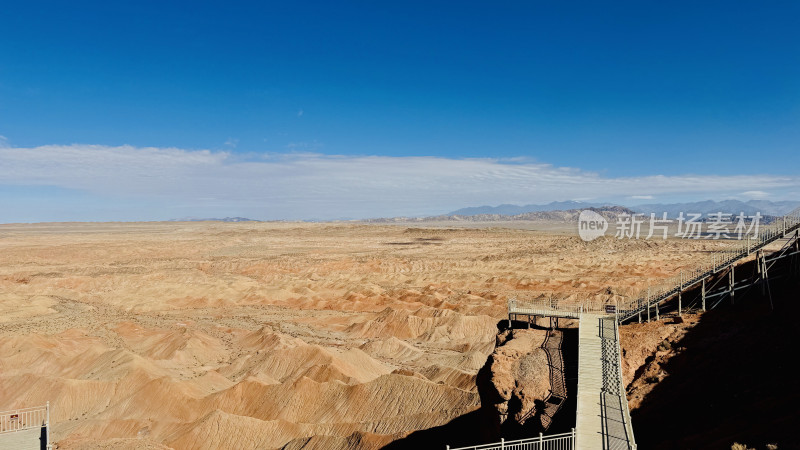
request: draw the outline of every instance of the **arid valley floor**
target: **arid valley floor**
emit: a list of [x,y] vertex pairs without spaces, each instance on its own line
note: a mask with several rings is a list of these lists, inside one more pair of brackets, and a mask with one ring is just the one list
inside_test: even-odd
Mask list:
[[177,222],[167,223],[1,225],[0,230],[0,410],[51,402],[54,440],[60,449],[138,448],[380,448],[415,431],[441,426],[480,407],[475,377],[494,349],[499,322],[506,317],[507,298],[546,295],[612,299],[633,294],[657,279],[668,277],[706,252],[726,246],[725,242],[673,240],[618,240],[608,236],[586,244],[573,233],[492,227],[460,228],[411,225]]

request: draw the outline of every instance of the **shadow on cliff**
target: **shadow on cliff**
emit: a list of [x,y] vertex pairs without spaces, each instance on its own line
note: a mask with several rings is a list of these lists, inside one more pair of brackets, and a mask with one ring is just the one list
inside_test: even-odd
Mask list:
[[734,441],[763,450],[768,443],[777,444],[779,449],[799,449],[800,443],[796,428],[800,421],[800,384],[796,379],[795,363],[799,355],[797,333],[800,313],[800,282],[796,273],[791,277],[771,281],[770,285],[774,310],[770,308],[770,298],[763,295],[759,286],[735,295],[735,305],[727,298],[717,308],[702,315],[698,323],[677,343],[672,345],[678,352],[661,367],[667,374],[632,413],[632,422],[635,436],[640,448],[657,449],[730,449]]

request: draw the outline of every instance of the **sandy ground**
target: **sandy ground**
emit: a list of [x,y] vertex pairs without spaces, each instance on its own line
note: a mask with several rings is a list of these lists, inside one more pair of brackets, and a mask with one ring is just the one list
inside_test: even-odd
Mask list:
[[702,253],[727,245],[723,241],[621,241],[606,237],[588,244],[556,227],[536,231],[535,226],[465,228],[386,225],[269,223],[138,223],[0,225],[0,410],[52,402],[53,437],[61,448],[318,448],[378,448],[418,430],[439,426],[480,407],[474,378],[494,348],[498,321],[505,317],[507,298],[545,295],[605,298],[630,294],[691,264]]

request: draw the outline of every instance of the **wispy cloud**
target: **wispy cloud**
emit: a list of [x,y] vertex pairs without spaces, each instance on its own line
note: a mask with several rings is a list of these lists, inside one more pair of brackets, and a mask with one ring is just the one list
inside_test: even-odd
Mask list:
[[767,192],[766,192],[759,190],[753,190],[749,191],[746,191],[741,193],[740,195],[747,198],[752,199],[764,199],[769,197],[771,195]]
[[[72,145],[29,148],[0,147],[0,186],[50,186],[91,194],[112,203],[115,198],[136,199],[138,207],[149,205],[175,217],[234,214],[266,219],[365,217],[436,214],[466,206],[507,203],[525,204],[588,197],[607,199],[643,198],[683,195],[733,196],[745,189],[751,193],[767,190],[797,191],[800,187],[800,177],[763,175],[711,176],[692,175],[670,176],[658,175],[610,178],[576,168],[563,168],[541,163],[510,163],[493,159],[454,159],[431,157],[333,156],[308,153],[295,153],[246,158],[226,151],[192,151],[173,148],[149,148]],[[149,216],[143,209],[141,218],[159,218]],[[647,189],[648,195],[638,194]]]
[[234,149],[238,146],[239,140],[240,139],[232,138],[228,138],[223,145],[227,148],[230,149]]
[[654,196],[650,195],[633,195],[628,198],[635,199],[651,200],[654,199]]

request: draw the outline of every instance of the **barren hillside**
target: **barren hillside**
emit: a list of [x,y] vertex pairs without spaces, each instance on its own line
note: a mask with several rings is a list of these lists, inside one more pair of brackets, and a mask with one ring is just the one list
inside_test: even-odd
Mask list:
[[52,402],[53,438],[61,448],[378,448],[416,431],[444,425],[477,409],[480,402],[474,378],[494,348],[498,321],[504,317],[509,296],[576,295],[604,298],[628,294],[691,263],[698,254],[726,245],[720,242],[654,241],[619,241],[609,237],[585,244],[577,236],[500,228],[419,228],[379,224],[189,223],[0,225],[0,410]]

